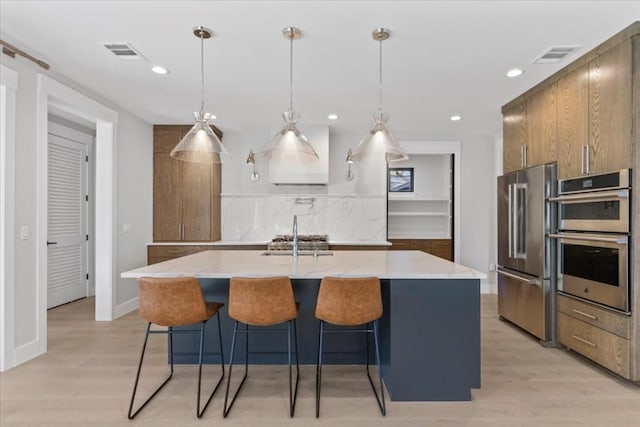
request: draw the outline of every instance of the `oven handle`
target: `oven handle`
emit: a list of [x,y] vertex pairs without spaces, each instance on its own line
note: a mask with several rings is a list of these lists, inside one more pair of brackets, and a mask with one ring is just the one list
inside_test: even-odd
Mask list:
[[588,193],[584,193],[565,195],[560,196],[556,197],[550,197],[548,201],[557,202],[580,201],[591,200],[614,199],[624,199],[629,197],[629,189],[623,190],[617,190],[600,192]]
[[598,236],[590,235],[586,235],[563,233],[559,233],[557,234],[551,234],[547,235],[551,238],[571,240],[592,241],[602,242],[613,243],[621,245],[625,245],[629,242],[627,236],[613,237]]
[[537,285],[541,283],[541,279],[529,279],[525,277],[516,274],[510,273],[502,269],[499,268],[496,270],[497,274],[503,275],[507,277],[512,278],[525,283],[533,285]]

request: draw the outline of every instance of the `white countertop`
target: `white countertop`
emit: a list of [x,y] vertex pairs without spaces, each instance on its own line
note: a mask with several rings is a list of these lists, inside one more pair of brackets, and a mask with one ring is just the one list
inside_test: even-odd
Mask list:
[[[227,246],[236,245],[240,246],[247,245],[265,245],[271,241],[269,240],[247,241],[242,241],[218,240],[220,241],[204,242],[153,242],[147,243],[147,246]],[[330,240],[327,242],[331,245],[343,245],[366,246],[392,246],[391,242],[385,241],[348,241]]]
[[486,275],[472,269],[420,251],[333,251],[333,256],[298,256],[276,255],[262,256],[263,251],[238,251],[210,250],[121,273],[122,278],[157,277],[173,277],[192,276],[200,278],[229,278],[234,276],[259,277],[283,275],[295,279],[319,279],[325,276],[340,276],[355,277],[374,276],[384,279],[485,279]]

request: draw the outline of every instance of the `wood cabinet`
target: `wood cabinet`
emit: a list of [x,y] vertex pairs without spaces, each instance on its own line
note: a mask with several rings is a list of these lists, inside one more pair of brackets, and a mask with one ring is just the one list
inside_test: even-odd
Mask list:
[[584,147],[588,140],[588,121],[589,111],[588,106],[589,72],[588,65],[585,64],[565,76],[558,81],[558,141],[557,145],[558,151],[558,179],[564,179],[578,176],[585,173]]
[[558,178],[563,179],[589,174],[602,173],[633,167],[632,119],[633,115],[632,82],[632,39],[627,39],[606,50],[562,78],[558,82],[559,99],[558,114]]
[[632,119],[633,115],[632,106],[632,39],[627,39],[599,55],[589,62],[589,136],[588,141],[590,153],[587,173],[603,173],[632,167],[633,163],[632,152]]
[[517,101],[507,109],[503,111],[503,172],[507,173],[523,168],[552,162],[556,161],[557,131],[557,84],[555,82],[522,99]]
[[521,169],[524,165],[523,151],[526,144],[526,111],[524,102],[518,102],[503,113],[503,171],[506,173]]
[[626,378],[630,378],[631,372],[631,340],[630,342],[632,323],[630,317],[558,294],[558,342]]
[[[206,164],[185,162],[169,157],[170,152],[191,127],[187,125],[154,125],[154,172],[153,241],[215,241],[220,239],[220,205],[221,171],[219,164]],[[214,129],[220,137],[221,131]]]
[[387,249],[390,250],[419,250],[450,261],[453,261],[452,248],[452,239],[388,239],[393,245]]
[[526,101],[526,134],[524,154],[526,167],[544,164],[556,161],[557,129],[557,83],[554,82],[528,97]]
[[148,263],[149,265],[157,263],[208,250],[266,250],[266,244],[261,245],[150,245],[147,247]]

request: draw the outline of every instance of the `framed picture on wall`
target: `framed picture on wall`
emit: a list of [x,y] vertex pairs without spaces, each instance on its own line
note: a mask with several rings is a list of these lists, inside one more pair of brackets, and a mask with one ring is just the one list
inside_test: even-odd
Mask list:
[[389,192],[414,192],[414,168],[403,168],[388,168],[388,186]]

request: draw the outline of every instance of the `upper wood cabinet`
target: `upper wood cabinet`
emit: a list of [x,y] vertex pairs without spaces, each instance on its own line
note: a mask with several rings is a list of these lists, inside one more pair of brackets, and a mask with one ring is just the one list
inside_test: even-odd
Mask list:
[[562,179],[579,176],[585,172],[585,160],[584,147],[588,140],[588,87],[589,78],[588,65],[585,64],[559,80],[558,85],[558,142],[557,146],[558,170],[558,178]]
[[521,102],[513,106],[508,110],[504,111],[503,120],[503,170],[505,173],[520,169],[524,164],[524,151],[526,144],[526,123],[525,104]]
[[606,51],[589,62],[589,149],[587,173],[601,173],[633,167],[632,144],[632,120],[633,116],[632,95],[632,39],[627,39]]
[[[153,234],[154,241],[215,241],[220,239],[220,208],[221,170],[219,164],[206,164],[185,162],[169,157],[170,152],[191,127],[180,125],[154,125],[154,173]],[[220,135],[219,130],[213,129]]]
[[557,129],[557,83],[554,82],[548,86],[517,102],[503,111],[503,171],[506,173],[526,167],[533,166],[556,161]]
[[[640,36],[632,37],[631,33],[640,27],[636,24],[566,67],[503,107],[503,168],[505,173],[525,167],[558,161],[558,179],[564,179],[584,175],[614,171],[633,167],[633,146],[634,90],[633,79],[634,59],[640,68],[640,54],[634,52],[634,43],[640,43]],[[640,47],[635,48],[640,53]]]
[[548,163],[556,161],[557,127],[557,83],[554,82],[526,99],[526,144],[524,153],[525,165],[527,167]]

